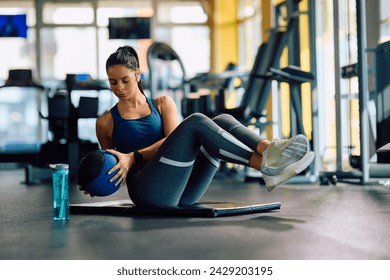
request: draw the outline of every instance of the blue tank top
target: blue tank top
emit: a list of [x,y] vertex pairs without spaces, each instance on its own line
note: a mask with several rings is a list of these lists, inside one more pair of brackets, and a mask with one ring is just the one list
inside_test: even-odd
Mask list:
[[119,152],[128,153],[151,145],[164,137],[164,133],[162,119],[153,99],[147,97],[146,99],[152,112],[147,116],[137,119],[132,119],[128,120],[121,117],[118,110],[117,104],[111,109],[111,113],[114,123],[112,136],[113,144]]

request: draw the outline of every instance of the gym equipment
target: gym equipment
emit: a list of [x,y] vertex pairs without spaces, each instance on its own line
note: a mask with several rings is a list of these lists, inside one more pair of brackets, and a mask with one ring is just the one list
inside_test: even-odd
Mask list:
[[[36,139],[28,141],[24,139],[12,140],[3,139],[7,137],[2,137],[0,145],[0,163],[20,163],[33,164],[37,163],[41,142],[42,125],[38,122],[35,136],[30,135]],[[5,91],[9,88],[19,88],[24,91],[27,91],[23,94],[33,94],[32,99],[25,97],[29,102],[21,103],[16,108],[14,104],[10,110],[28,110],[27,106],[36,103],[38,107],[40,106],[41,94],[46,93],[49,89],[38,83],[33,78],[33,73],[31,69],[10,69],[8,72],[8,77],[4,85],[0,86],[1,91]],[[20,127],[20,129],[25,129],[24,127]],[[32,92],[28,91],[32,90]]]
[[190,206],[164,207],[142,207],[134,205],[130,200],[119,200],[115,201],[109,201],[88,203],[74,204],[70,204],[70,214],[100,215],[134,216],[162,216],[185,217],[208,217],[213,218],[218,217],[249,214],[267,212],[280,209],[281,207],[281,203],[277,202],[262,204],[254,204],[238,202],[200,202]]
[[[78,120],[82,118],[96,118],[98,115],[98,97],[87,97],[81,96],[79,100],[79,106],[76,108],[71,101],[71,92],[74,90],[88,90],[93,91],[110,90],[108,86],[103,82],[92,79],[90,75],[86,74],[68,74],[64,83],[64,87],[57,89],[54,95],[50,94],[50,89],[43,86],[34,81],[33,74],[31,69],[11,69],[5,83],[0,89],[9,87],[34,88],[45,93],[47,98],[48,110],[48,115],[44,116],[40,110],[42,99],[40,95],[36,96],[40,118],[47,120],[51,139],[45,143],[42,143],[43,127],[38,121],[37,134],[38,141],[33,143],[21,141],[10,143],[1,140],[0,147],[0,162],[25,163],[25,185],[34,184],[43,181],[47,181],[51,179],[51,172],[48,165],[52,163],[68,163],[70,167],[70,179],[74,179],[80,159],[89,152],[99,149],[99,145],[90,141],[79,139],[78,134]],[[31,100],[27,99],[31,104]]]
[[390,142],[390,90],[389,86],[390,82],[390,78],[388,74],[390,70],[390,41],[388,41],[378,45],[375,51],[376,57],[376,63],[375,61],[376,69],[375,73],[376,81],[376,106],[377,110],[376,114],[377,118],[376,129],[377,134],[376,143],[376,148],[378,149]]
[[114,193],[119,189],[120,185],[115,185],[118,179],[112,182],[110,180],[117,172],[117,171],[109,175],[108,172],[113,166],[117,164],[117,158],[113,155],[104,150],[98,150],[89,153],[82,159],[79,165],[78,170],[77,181],[78,185],[82,186],[83,190],[87,191],[90,195],[95,196],[106,196],[110,195]]
[[[98,80],[94,80],[89,74],[67,74],[66,78],[63,84],[58,88],[53,96],[48,96],[48,115],[44,117],[41,113],[41,118],[48,120],[49,126],[49,130],[53,138],[42,145],[39,155],[39,166],[46,166],[50,163],[60,162],[69,164],[69,179],[74,180],[77,173],[77,167],[81,159],[90,152],[100,149],[98,143],[87,140],[80,139],[79,134],[78,123],[80,119],[93,119],[98,117],[99,97],[97,93],[101,91],[110,90],[106,83]],[[72,91],[82,91],[92,93],[92,96],[80,96],[77,108],[72,101]],[[29,176],[26,176],[26,181],[28,185]]]
[[[286,31],[277,29],[272,29],[268,42],[262,44],[258,49],[253,66],[249,74],[248,80],[245,85],[245,91],[240,103],[236,108],[226,108],[222,107],[218,113],[227,113],[232,115],[241,122],[246,125],[251,124],[253,119],[257,120],[261,119],[268,98],[272,80],[272,74],[270,74],[270,67],[275,67],[286,44],[288,34]],[[260,121],[255,124],[261,129],[266,125]],[[224,89],[221,89],[219,98],[223,98],[224,93]],[[219,101],[220,104],[224,102]]]
[[184,118],[195,112],[200,112],[210,117],[214,116],[221,112],[226,107],[225,92],[231,92],[235,87],[234,82],[235,84],[236,77],[242,81],[241,77],[247,75],[247,72],[239,71],[236,64],[230,62],[227,65],[223,73],[218,73],[218,74],[206,72],[197,74],[192,78],[188,81],[191,90],[192,91],[182,98],[182,114]]
[[314,80],[314,76],[312,73],[303,71],[298,67],[293,65],[290,65],[284,68],[280,69],[271,68],[270,69],[273,74],[273,79],[274,79],[280,82],[284,82],[290,84],[291,97],[292,105],[296,116],[295,121],[291,123],[291,135],[301,134],[305,134],[302,120],[303,120],[302,110],[300,89],[302,83],[310,82]]
[[46,88],[42,85],[34,81],[32,71],[31,69],[12,69],[10,70],[9,71],[9,75],[4,85],[0,87],[0,88],[7,87],[33,87],[41,90],[45,90]]
[[[272,81],[277,80],[287,82],[291,85],[293,85],[291,94],[294,102],[294,109],[300,110],[300,100],[297,100],[300,91],[299,87],[302,82],[310,82],[315,79],[313,74],[304,72],[296,66],[280,69],[278,69],[283,50],[287,47],[292,51],[297,49],[295,43],[293,46],[290,41],[294,39],[294,35],[299,22],[299,11],[298,7],[288,7],[289,13],[285,25],[277,26],[271,29],[268,41],[262,44],[259,48],[245,87],[245,91],[240,104],[235,108],[223,108],[221,111],[232,115],[246,125],[253,124],[261,129],[268,125],[264,120],[264,112],[266,108],[266,104],[270,96]],[[298,61],[288,61],[292,65],[298,65]],[[297,56],[294,52],[291,57]],[[302,128],[302,124],[297,126]],[[256,120],[255,124],[252,120]]]
[[[375,94],[377,123],[376,125],[377,129],[376,134],[372,128],[376,126],[372,122],[370,114],[370,94],[368,90],[368,77],[369,69],[367,59],[367,50],[366,9],[366,0],[356,0],[357,26],[357,32],[358,36],[357,41],[358,61],[356,65],[354,64],[343,68],[343,78],[349,78],[356,75],[358,77],[359,87],[358,97],[359,101],[360,155],[352,157],[351,165],[356,170],[348,171],[344,171],[342,167],[342,146],[338,143],[342,143],[341,138],[342,130],[341,124],[340,88],[339,79],[336,78],[336,116],[337,148],[337,170],[334,172],[323,172],[321,179],[322,184],[332,183],[339,181],[353,183],[363,185],[380,185],[389,183],[390,173],[390,164],[380,161],[383,150],[381,146],[389,142],[388,133],[389,122],[387,122],[389,114],[388,99],[388,87],[389,79],[387,75],[389,68],[388,64],[390,59],[389,51],[390,49],[390,44],[386,43],[381,44],[376,47],[375,52],[376,63],[375,68]],[[339,39],[335,31],[335,76],[339,77]],[[338,11],[334,12],[335,21],[334,30],[337,31],[341,28],[338,25]],[[370,150],[375,145],[378,159],[376,161]],[[334,7],[338,9],[337,1],[334,1]]]
[[181,59],[174,49],[171,46],[162,42],[153,42],[147,50],[147,64],[149,69],[148,78],[144,83],[147,89],[149,89],[151,98],[155,98],[159,96],[159,92],[163,91],[165,95],[170,93],[178,109],[180,115],[181,111],[180,100],[188,93],[188,86],[185,68]]

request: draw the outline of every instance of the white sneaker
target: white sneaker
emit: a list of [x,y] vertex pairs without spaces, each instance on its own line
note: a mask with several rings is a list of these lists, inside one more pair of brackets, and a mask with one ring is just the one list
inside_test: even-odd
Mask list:
[[274,139],[269,146],[262,154],[263,157],[260,171],[261,171],[264,180],[267,188],[270,191],[306,169],[311,163],[315,157],[315,153],[310,150],[310,144],[307,138],[303,135],[299,134],[287,140]]

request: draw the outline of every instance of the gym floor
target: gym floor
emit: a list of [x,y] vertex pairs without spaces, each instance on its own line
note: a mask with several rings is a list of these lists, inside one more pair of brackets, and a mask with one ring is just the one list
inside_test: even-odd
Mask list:
[[[282,208],[276,211],[246,215],[215,218],[204,218],[139,216],[135,217],[96,215],[72,215],[68,222],[54,222],[51,218],[51,184],[47,183],[26,186],[22,183],[24,176],[24,169],[2,170],[0,172],[0,211],[1,215],[0,238],[0,260],[30,260],[34,259],[77,260],[81,259],[96,260],[125,259],[152,260],[227,260],[231,259],[244,260],[337,260],[341,259],[356,260],[375,260],[390,259],[390,186],[364,186],[339,183],[335,185],[324,186],[317,184],[298,185],[294,184],[286,184],[270,192],[257,182],[244,182],[242,177],[216,178],[205,195],[203,201],[228,201],[257,203],[282,202]],[[123,188],[113,195],[105,198],[90,198],[79,191],[77,186],[72,183],[70,195],[71,203],[75,203],[127,199],[127,190]]]

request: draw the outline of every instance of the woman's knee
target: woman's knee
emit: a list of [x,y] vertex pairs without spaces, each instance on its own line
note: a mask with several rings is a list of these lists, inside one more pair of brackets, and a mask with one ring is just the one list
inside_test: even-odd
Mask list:
[[202,113],[198,112],[194,112],[196,113],[193,113],[189,116],[186,118],[192,119],[196,119],[201,118],[199,119],[207,118],[207,116]]
[[210,119],[207,116],[202,113],[196,112],[192,114],[187,117],[184,121],[187,122],[197,122],[202,121],[206,119]]
[[233,116],[229,114],[224,113],[219,115],[218,115],[213,118],[213,121],[224,128],[239,124],[239,123]]
[[235,119],[232,115],[225,113],[223,113],[218,115],[214,117],[213,116],[213,120],[235,120]]

